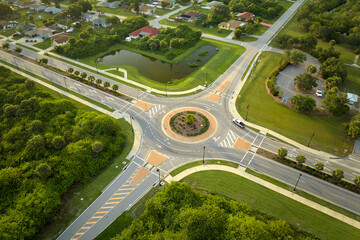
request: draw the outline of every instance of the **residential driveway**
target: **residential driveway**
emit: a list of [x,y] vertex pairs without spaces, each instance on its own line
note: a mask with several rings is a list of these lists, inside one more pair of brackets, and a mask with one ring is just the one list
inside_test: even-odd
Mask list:
[[[295,88],[294,79],[297,76],[306,72],[307,67],[312,64],[316,66],[318,70],[321,64],[316,59],[311,56],[307,54],[307,60],[303,63],[296,65],[289,64],[286,68],[277,75],[277,83],[282,93],[282,99],[290,100],[291,97],[297,94],[301,93]],[[317,89],[321,89],[324,93],[326,86],[324,81],[318,78],[316,82],[318,86],[314,88],[311,92],[306,94],[313,97],[316,101],[317,107],[322,107],[323,105],[321,101],[323,99],[318,97],[315,95]],[[317,77],[319,70],[313,75]]]

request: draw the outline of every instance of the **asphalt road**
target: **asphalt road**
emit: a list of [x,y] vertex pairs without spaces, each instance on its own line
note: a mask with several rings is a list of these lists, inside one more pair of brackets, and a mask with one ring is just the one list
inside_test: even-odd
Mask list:
[[[230,103],[237,95],[236,89],[241,82],[241,77],[257,53],[267,48],[267,43],[275,34],[291,17],[304,1],[300,0],[294,3],[266,33],[255,42],[249,43],[235,42],[246,47],[245,53],[210,86],[202,92],[191,96],[175,98],[170,98],[155,96],[130,87],[85,70],[88,74],[119,85],[121,92],[133,97],[154,104],[149,110],[145,111],[137,107],[131,102],[126,102],[111,95],[43,68],[7,53],[1,52],[0,58],[3,60],[72,90],[121,112],[133,116],[142,128],[142,137],[139,150],[129,165],[77,219],[60,235],[57,239],[93,239],[124,211],[130,207],[158,181],[157,169],[160,169],[161,176],[166,176],[172,169],[192,161],[202,159],[204,145],[206,149],[206,159],[223,159],[237,162],[243,167],[249,167],[289,184],[294,185],[299,176],[299,171],[293,169],[257,155],[253,152],[234,148],[233,145],[238,136],[254,145],[276,152],[279,147],[286,147],[289,151],[289,156],[295,156],[300,153],[304,154],[307,158],[307,164],[314,165],[315,162],[321,161],[325,163],[325,170],[329,172],[336,168],[342,168],[345,172],[345,179],[351,179],[356,175],[360,175],[360,167],[359,162],[353,159],[326,159],[288,145],[247,129],[241,129],[233,124]],[[161,122],[166,113],[180,107],[197,107],[205,110],[213,114],[217,122],[217,129],[213,136],[201,143],[187,144],[169,139],[163,132],[161,128]],[[360,196],[348,191],[303,173],[298,188],[349,210],[360,215]],[[152,165],[144,160],[152,149],[168,157],[164,163],[158,166]],[[215,102],[205,97],[213,92],[225,81],[230,81],[222,94],[219,102]],[[79,68],[47,56],[50,65],[66,70],[70,67]],[[135,175],[143,168],[149,171],[140,182],[131,182]],[[33,58],[42,59],[42,55],[24,48],[22,54]],[[234,40],[221,39],[230,42]]]

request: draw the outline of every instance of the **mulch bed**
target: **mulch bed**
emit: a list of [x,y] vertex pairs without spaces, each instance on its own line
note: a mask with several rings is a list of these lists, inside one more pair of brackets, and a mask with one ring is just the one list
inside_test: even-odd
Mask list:
[[[172,131],[173,131],[183,136],[197,136],[202,134],[208,130],[209,126],[209,122],[207,118],[202,114],[197,112],[191,111],[185,111],[175,114],[170,120],[170,124]],[[194,122],[190,124],[186,124],[186,116],[191,113],[194,117]]]

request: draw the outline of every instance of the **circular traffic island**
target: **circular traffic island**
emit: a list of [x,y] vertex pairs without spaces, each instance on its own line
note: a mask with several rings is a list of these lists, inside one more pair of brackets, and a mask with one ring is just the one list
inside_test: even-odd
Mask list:
[[187,143],[195,143],[204,141],[211,137],[215,132],[216,128],[216,121],[213,115],[206,111],[201,109],[195,108],[180,108],[182,109],[177,109],[166,114],[162,121],[162,128],[166,136],[175,140]]

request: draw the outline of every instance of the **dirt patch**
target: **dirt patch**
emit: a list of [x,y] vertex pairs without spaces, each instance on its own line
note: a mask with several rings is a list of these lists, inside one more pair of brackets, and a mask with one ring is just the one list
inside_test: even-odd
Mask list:
[[[185,111],[175,114],[170,120],[170,126],[172,130],[173,131],[183,136],[187,136],[189,137],[201,135],[207,131],[209,127],[209,120],[202,114],[197,112],[191,111]],[[191,117],[193,119],[190,124],[190,122],[188,122],[188,117]]]

